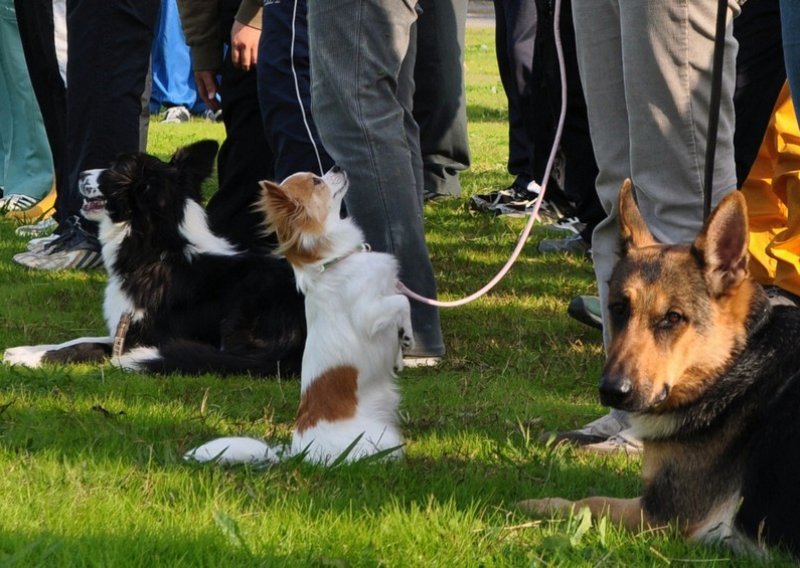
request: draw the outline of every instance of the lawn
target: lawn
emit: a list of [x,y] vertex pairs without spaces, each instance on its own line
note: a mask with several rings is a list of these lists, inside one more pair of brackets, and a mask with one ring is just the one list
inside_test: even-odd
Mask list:
[[[548,233],[537,229],[511,273],[489,296],[467,306],[441,313],[448,354],[440,368],[405,370],[399,378],[407,456],[399,462],[318,468],[291,461],[266,470],[189,465],[180,458],[187,449],[220,435],[242,435],[287,440],[299,397],[297,382],[213,377],[149,377],[102,366],[47,367],[38,371],[0,365],[0,565],[37,566],[570,566],[751,565],[757,561],[734,557],[727,549],[685,544],[674,534],[627,534],[605,521],[593,522],[579,513],[574,518],[533,521],[515,512],[514,503],[523,498],[557,495],[574,498],[592,494],[634,496],[639,488],[640,460],[619,455],[603,457],[536,443],[541,432],[578,426],[604,412],[597,402],[596,385],[603,359],[600,333],[568,319],[565,309],[572,296],[594,291],[591,263],[576,257],[538,255],[535,243]],[[0,347],[61,341],[78,336],[104,334],[101,306],[105,275],[102,271],[45,273],[22,270],[10,257],[26,247],[9,220],[0,222]],[[425,210],[428,239],[442,298],[456,299],[479,288],[500,268],[513,247],[524,221],[490,217],[470,211],[463,198],[429,204]],[[506,186],[511,180],[506,171],[507,115],[493,52],[493,29],[470,29],[467,36],[467,75],[472,168],[462,176],[465,196]],[[223,137],[222,126],[199,120],[186,124],[150,126],[150,151],[163,158],[188,141]]]

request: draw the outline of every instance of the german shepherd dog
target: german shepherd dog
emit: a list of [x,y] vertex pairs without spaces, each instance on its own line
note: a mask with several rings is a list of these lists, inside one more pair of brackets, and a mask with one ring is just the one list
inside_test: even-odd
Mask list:
[[689,245],[659,245],[646,226],[635,203],[630,181],[626,181],[619,196],[622,255],[611,276],[609,298],[611,344],[599,387],[601,404],[629,412],[632,425],[643,442],[643,496],[631,499],[592,497],[573,502],[558,498],[522,501],[520,509],[539,516],[588,507],[593,515],[606,515],[630,530],[675,526],[690,540],[723,541],[738,549],[767,544],[781,546],[800,558],[800,348],[800,310],[790,307],[771,307],[761,287],[748,276],[748,229],[745,199],[735,191],[721,201],[694,242]]

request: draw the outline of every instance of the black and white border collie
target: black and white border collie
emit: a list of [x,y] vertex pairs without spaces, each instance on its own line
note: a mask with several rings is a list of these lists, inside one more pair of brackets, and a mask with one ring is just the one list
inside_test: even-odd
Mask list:
[[211,232],[201,201],[201,182],[211,174],[218,147],[215,141],[201,141],[178,151],[168,163],[143,153],[122,155],[108,168],[83,172],[79,186],[84,197],[83,216],[98,223],[104,263],[109,276],[103,306],[109,337],[84,338],[57,345],[16,347],[5,350],[4,362],[35,367],[46,362],[82,362],[102,360],[110,355],[115,341],[125,346],[114,354],[113,362],[126,369],[157,373],[285,375],[299,375],[306,332],[303,296],[298,292],[292,268],[286,260],[265,254],[237,251],[228,241]]

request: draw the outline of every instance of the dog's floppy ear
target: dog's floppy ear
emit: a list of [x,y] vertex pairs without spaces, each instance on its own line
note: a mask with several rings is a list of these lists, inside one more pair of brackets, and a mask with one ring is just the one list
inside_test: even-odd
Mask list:
[[705,262],[705,276],[711,293],[716,296],[723,295],[729,288],[742,282],[748,275],[747,265],[748,259],[748,224],[746,203],[743,195],[737,191],[733,191],[718,204],[710,216],[701,232],[693,243],[693,248]]
[[633,185],[630,179],[626,179],[621,188],[619,194],[619,217],[620,235],[622,243],[623,254],[626,254],[630,249],[657,244],[657,242],[648,228],[642,216],[634,199],[633,192]]
[[197,196],[199,199],[200,184],[212,174],[219,146],[217,142],[213,140],[203,140],[177,150],[170,160],[170,164],[178,169],[188,182],[192,190],[197,192]]

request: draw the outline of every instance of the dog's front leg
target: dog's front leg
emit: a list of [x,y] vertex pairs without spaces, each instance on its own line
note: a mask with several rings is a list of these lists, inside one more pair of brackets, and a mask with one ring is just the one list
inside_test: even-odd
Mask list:
[[33,368],[40,367],[43,363],[96,362],[100,361],[110,354],[110,347],[113,342],[113,337],[82,337],[59,344],[52,344],[14,347],[6,349],[3,354],[3,362],[12,365],[20,365]]
[[388,327],[398,330],[401,343],[405,350],[413,346],[413,333],[411,323],[409,300],[404,295],[396,294],[389,296],[382,297],[362,314],[365,322],[371,322],[369,333],[371,337]]
[[588,507],[593,517],[598,518],[606,515],[613,523],[620,525],[633,532],[638,531],[645,527],[652,527],[642,506],[641,498],[624,499],[605,497],[590,497],[576,501],[571,501],[559,498],[537,499],[526,500],[518,503],[518,508],[525,513],[536,517],[550,516],[557,514],[568,514],[573,511],[577,512],[584,507]]

